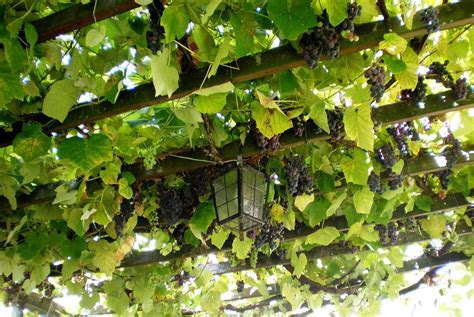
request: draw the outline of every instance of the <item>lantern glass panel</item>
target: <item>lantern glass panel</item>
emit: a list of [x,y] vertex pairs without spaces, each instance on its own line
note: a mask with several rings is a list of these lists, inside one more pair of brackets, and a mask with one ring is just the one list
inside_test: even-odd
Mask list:
[[239,211],[238,204],[238,192],[237,173],[236,169],[223,175],[215,180],[213,184],[215,193],[214,192],[218,219],[220,221],[224,221],[229,218],[237,215]]

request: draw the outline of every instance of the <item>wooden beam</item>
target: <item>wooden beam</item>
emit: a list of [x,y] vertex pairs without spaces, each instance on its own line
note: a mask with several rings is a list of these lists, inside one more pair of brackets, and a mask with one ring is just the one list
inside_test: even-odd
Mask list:
[[[155,97],[155,92],[152,84],[144,84],[132,90],[126,90],[121,92],[115,104],[106,101],[98,103],[83,104],[76,109],[71,111],[63,123],[55,122],[44,132],[59,131],[75,127],[83,123],[91,123],[108,117],[177,99],[185,97],[200,89],[203,82],[202,88],[211,88],[228,82],[239,83],[264,77],[306,64],[301,55],[294,50],[290,44],[250,56],[244,57],[230,64],[231,67],[220,67],[216,75],[206,80],[207,69],[202,69],[193,73],[187,74],[180,79],[180,86],[171,97],[163,96]],[[356,31],[360,38],[359,42],[341,41],[340,56],[347,55],[369,48],[377,47],[379,42],[383,40],[383,34],[390,32],[394,32],[407,39],[427,34],[427,30],[416,13],[413,23],[413,28],[409,30],[403,25],[397,17],[391,17],[389,21],[368,23],[357,26]],[[439,6],[439,18],[442,30],[459,27],[465,25],[474,23],[474,18],[471,13],[471,0],[463,0],[462,1]],[[16,123],[14,132],[4,132],[0,138],[0,148],[11,144],[15,136],[20,130],[21,126]],[[42,115],[28,119],[44,123],[51,119]],[[321,60],[327,59],[323,56]]]

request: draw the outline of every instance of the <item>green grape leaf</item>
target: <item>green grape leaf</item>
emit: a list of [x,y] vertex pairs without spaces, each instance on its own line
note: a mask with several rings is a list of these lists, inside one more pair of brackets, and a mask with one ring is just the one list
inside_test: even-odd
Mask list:
[[292,310],[297,310],[301,305],[305,299],[304,295],[298,287],[294,287],[287,283],[283,284],[283,285],[281,293],[284,298],[291,304],[292,308]]
[[321,100],[318,101],[310,105],[310,111],[309,115],[312,120],[324,131],[329,134],[330,132],[327,115],[325,108],[325,103]]
[[321,6],[326,9],[327,12],[329,17],[329,21],[331,25],[336,26],[342,22],[346,17],[347,19],[347,1],[345,0],[321,0]]
[[325,227],[321,229],[320,229],[306,237],[305,244],[316,244],[320,245],[327,246],[340,236],[340,234],[336,227]]
[[56,196],[54,202],[53,200],[53,204],[57,204],[70,205],[74,204],[77,200],[77,196],[78,192],[77,190],[69,190],[68,186],[66,184],[62,184],[55,188]]
[[364,223],[364,220],[361,220],[351,225],[349,229],[345,239],[348,240],[354,235],[359,235],[362,230],[362,227]]
[[104,162],[112,160],[112,145],[109,139],[104,134],[93,134],[90,138],[84,139],[76,136],[65,140],[59,144],[57,154],[60,160],[66,160],[72,163],[76,167],[80,168],[84,171],[89,171]]
[[203,310],[207,312],[216,314],[217,315],[220,310],[221,302],[221,293],[215,290],[211,289],[210,290],[201,296],[201,306]]
[[214,232],[211,237],[211,243],[215,246],[220,250],[229,236],[231,232],[231,231],[225,228],[221,227],[220,230]]
[[371,210],[372,205],[374,201],[375,196],[373,192],[371,192],[368,186],[364,186],[363,188],[355,193],[353,197],[354,205],[357,212],[361,214],[369,214]]
[[106,30],[105,26],[102,25],[97,28],[94,28],[87,32],[86,37],[86,45],[89,47],[93,47],[101,43],[104,39],[106,34],[105,35]]
[[185,35],[190,19],[184,4],[178,2],[174,2],[167,7],[164,11],[160,21],[161,24],[165,30],[165,43],[169,43],[173,42],[176,38],[179,39]]
[[284,37],[289,40],[296,40],[298,36],[310,28],[316,26],[317,22],[317,18],[309,0],[271,0],[267,6],[268,14]]
[[342,56],[331,62],[328,67],[329,67],[331,75],[344,83],[350,84],[357,79],[364,70],[365,64],[362,55],[358,52],[351,54]]
[[21,100],[25,94],[22,88],[21,82],[19,76],[12,73],[8,64],[4,61],[0,61],[0,109],[4,107],[8,103],[15,98]]
[[357,107],[351,107],[346,110],[344,114],[344,127],[347,135],[351,140],[355,140],[360,148],[370,151],[374,150],[373,149],[375,135],[373,131],[374,124],[371,118],[371,112],[369,104],[364,104]]
[[329,217],[336,213],[337,209],[341,206],[342,202],[347,198],[347,193],[344,191],[343,191],[338,194],[336,199],[333,198],[331,199],[332,203],[331,205],[326,212],[326,216]]
[[267,108],[258,102],[252,102],[252,116],[256,122],[257,127],[265,137],[270,138],[275,135],[284,132],[292,127],[292,123],[290,119],[278,108]]
[[94,292],[91,294],[87,293],[82,295],[80,302],[81,309],[82,308],[88,310],[92,310],[97,303],[100,302],[100,297],[98,293]]
[[109,276],[111,276],[115,270],[116,267],[119,263],[116,258],[116,253],[112,250],[97,250],[94,257],[92,262],[94,266],[96,266],[100,271],[100,272],[105,274]]
[[193,103],[197,110],[202,113],[216,113],[222,110],[226,104],[227,93],[218,93],[213,95],[205,96],[197,96],[193,98]]
[[189,226],[191,230],[196,236],[198,238],[200,238],[200,234],[206,233],[210,225],[216,216],[214,205],[212,202],[207,202],[199,204],[189,222]]
[[318,197],[311,203],[305,208],[304,213],[307,217],[309,222],[309,225],[314,228],[315,226],[320,224],[322,220],[326,219],[327,218],[327,214],[326,213],[330,206],[331,206],[331,202],[325,198],[321,196],[319,197]]
[[73,240],[65,239],[66,240],[62,241],[60,249],[60,253],[63,257],[74,260],[75,259],[79,259],[81,255],[82,251],[86,250],[87,246],[85,241],[81,237],[77,237]]
[[238,14],[232,14],[230,18],[230,22],[234,30],[234,34],[236,43],[236,57],[238,58],[254,53],[254,36],[256,27],[256,23],[253,14],[248,12],[242,12]]
[[35,266],[31,273],[31,280],[39,284],[44,281],[46,277],[50,274],[50,265],[47,263],[43,265],[39,265]]
[[428,233],[430,237],[434,239],[443,237],[443,232],[447,231],[446,226],[447,220],[446,216],[442,215],[433,215],[435,216],[431,216],[427,219],[424,219],[420,220],[420,225],[423,230],[427,233]]
[[36,30],[34,26],[30,23],[25,23],[24,26],[25,35],[26,39],[30,46],[30,50],[34,47],[37,42],[38,38],[38,35]]
[[305,269],[307,264],[307,258],[305,254],[303,253],[302,252],[299,256],[299,258],[295,252],[291,259],[291,263],[294,269],[293,271],[293,275],[294,275],[298,278],[301,276]]
[[401,59],[406,66],[406,69],[400,72],[394,74],[395,77],[400,86],[401,89],[413,89],[416,87],[418,80],[418,76],[417,72],[418,66],[418,57],[416,53],[408,46],[402,55]]
[[384,59],[385,62],[389,71],[395,74],[399,74],[407,70],[407,65],[400,59],[389,56],[385,56]]
[[308,205],[314,201],[314,196],[313,194],[307,195],[308,194],[305,194],[296,196],[294,201],[294,205],[298,210],[303,211],[305,210]]
[[0,195],[2,195],[7,198],[13,210],[16,210],[17,207],[16,192],[19,188],[19,184],[15,178],[7,175],[3,175],[3,173],[0,173]]
[[118,183],[119,185],[119,194],[126,199],[131,199],[133,195],[133,191],[128,182],[125,178],[121,178]]
[[38,124],[24,126],[22,132],[16,136],[13,142],[13,148],[14,152],[21,156],[26,162],[31,161],[47,153],[51,145],[51,139],[41,131],[41,126]]
[[233,241],[232,247],[232,251],[235,255],[236,253],[237,258],[242,260],[246,258],[251,250],[253,240],[252,240],[245,236],[243,241],[241,241],[239,237],[235,237]]
[[44,114],[61,122],[65,120],[70,110],[76,103],[81,91],[79,88],[74,85],[74,81],[69,79],[63,79],[55,82],[50,88],[44,99],[43,104],[43,108],[42,110]]
[[377,2],[372,0],[358,0],[357,3],[358,5],[362,6],[361,15],[357,17],[356,16],[355,23],[360,24],[369,22],[374,21],[376,17],[380,15],[380,10],[378,9]]
[[342,159],[341,165],[345,176],[347,181],[355,184],[362,185],[366,185],[367,183],[369,173],[369,169],[371,166],[370,160],[368,159],[367,154],[363,151],[358,149],[354,149],[353,155],[352,159],[346,156]]
[[202,24],[206,24],[217,8],[222,1],[223,0],[210,0],[207,6],[205,15],[201,18],[201,20]]
[[395,55],[400,54],[404,52],[406,48],[408,43],[407,42],[404,38],[400,36],[395,33],[386,33],[388,34],[384,34],[384,40],[379,43],[379,49],[383,50],[387,52],[392,55]]
[[392,171],[397,174],[401,174],[404,166],[405,162],[404,160],[400,160],[396,162],[392,167]]
[[220,66],[223,59],[229,56],[229,53],[231,40],[230,36],[226,36],[223,41],[219,48],[215,58],[209,70],[207,78],[209,78],[213,76],[217,73],[218,67]]
[[416,197],[415,204],[420,210],[427,211],[427,212],[431,211],[432,199],[430,196],[426,195],[421,195]]
[[170,97],[175,90],[179,87],[179,74],[177,68],[169,64],[170,55],[171,53],[169,49],[165,48],[159,55],[153,55],[151,61],[151,67],[152,73],[153,83],[155,90],[155,96],[166,95]]
[[471,273],[473,273],[474,275],[474,256],[472,256],[470,262],[470,269]]

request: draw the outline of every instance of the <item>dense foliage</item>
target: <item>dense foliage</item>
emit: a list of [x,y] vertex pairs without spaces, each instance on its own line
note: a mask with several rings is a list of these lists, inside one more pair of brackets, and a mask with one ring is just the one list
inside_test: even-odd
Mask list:
[[[52,15],[77,3],[85,8],[88,1],[8,0],[0,3],[0,209],[0,296],[2,303],[23,306],[36,297],[53,298],[74,295],[80,298],[69,312],[87,314],[105,312],[134,315],[138,310],[146,316],[240,312],[263,315],[329,306],[343,315],[353,312],[368,316],[378,313],[382,299],[397,297],[411,290],[403,272],[418,270],[408,249],[419,246],[421,263],[453,258],[453,252],[462,252],[464,262],[471,260],[459,282],[471,281],[474,272],[471,198],[474,186],[474,115],[471,91],[474,40],[472,6],[468,0],[449,5],[436,0],[373,1],[321,0],[183,1],[136,0],[136,8],[43,42],[34,22],[42,18],[60,24]],[[241,236],[218,224],[212,200],[211,182],[231,169],[239,153],[249,165],[272,176],[268,199],[268,218],[264,225]]]

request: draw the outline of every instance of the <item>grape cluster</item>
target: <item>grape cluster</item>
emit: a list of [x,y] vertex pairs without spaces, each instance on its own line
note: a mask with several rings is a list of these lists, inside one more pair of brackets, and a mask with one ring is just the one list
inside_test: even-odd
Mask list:
[[176,285],[180,287],[181,286],[183,285],[185,281],[189,280],[191,276],[190,273],[184,270],[182,270],[179,274],[173,275],[170,280],[176,282]]
[[189,184],[181,187],[182,188],[168,187],[163,184],[159,187],[160,207],[158,211],[160,220],[164,221],[168,226],[174,225],[181,218],[189,218],[193,212],[194,208],[198,205],[199,201],[198,197],[190,187]]
[[39,291],[40,290],[44,297],[51,298],[55,289],[55,286],[47,280],[44,280],[38,287]]
[[175,239],[177,246],[181,247],[182,246],[183,246],[185,241],[184,240],[185,230],[186,232],[187,226],[184,224],[182,223],[176,226],[171,234],[171,236]]
[[414,141],[419,140],[419,135],[415,128],[410,124],[412,123],[402,122],[400,123],[396,123],[393,127],[389,127],[386,129],[388,133],[390,133],[396,141],[398,150],[402,158],[405,158],[409,156],[409,149],[407,141],[407,137]]
[[368,183],[370,190],[374,193],[382,194],[384,191],[383,184],[381,183],[381,179],[379,175],[376,174],[372,171],[368,178]]
[[460,78],[456,81],[457,82],[452,84],[452,88],[454,92],[455,96],[456,99],[461,100],[466,99],[467,96],[469,92],[466,78]]
[[431,78],[435,79],[436,82],[441,83],[447,88],[450,88],[453,81],[453,77],[452,76],[446,68],[450,61],[446,60],[445,61],[442,65],[440,62],[434,62],[430,64],[428,74]]
[[355,2],[352,3],[348,5],[347,12],[348,17],[340,24],[335,29],[339,32],[346,31],[350,31],[348,32],[353,33],[355,28],[354,25],[354,21],[357,17],[361,15],[361,13],[362,7]]
[[337,110],[327,111],[326,110],[327,115],[328,123],[332,140],[336,140],[340,139],[341,135],[341,133],[344,129],[343,116],[344,116],[342,111],[338,109]]
[[381,164],[382,163],[386,168],[391,168],[396,162],[397,160],[395,156],[395,154],[391,145],[387,143],[378,148],[376,152],[377,152],[377,158]]
[[273,152],[277,150],[280,144],[280,142],[279,144],[280,134],[274,135],[273,137],[269,138],[265,137],[259,130],[257,127],[254,131],[253,135],[256,142],[258,146],[259,147],[263,150],[269,151]]
[[10,304],[14,303],[17,299],[19,294],[20,293],[22,284],[14,282],[12,277],[11,275],[9,276],[4,278],[4,282],[7,284],[3,287],[3,291],[5,292],[5,302],[6,304]]
[[435,176],[437,176],[440,182],[441,188],[444,190],[448,190],[449,182],[449,178],[453,172],[449,169],[447,170],[440,171],[435,173]]
[[282,246],[280,246],[277,251],[277,253],[279,257],[279,259],[283,261],[284,260],[286,259],[287,253],[287,249],[283,248],[280,247]]
[[205,195],[210,192],[210,185],[213,180],[219,176],[216,170],[211,168],[201,168],[185,174],[184,178],[185,182],[189,185],[189,189],[192,191],[193,195],[197,198]]
[[419,77],[418,75],[418,81],[416,86],[414,90],[409,89],[405,89],[400,92],[401,96],[400,100],[410,101],[416,104],[420,103],[424,103],[426,99],[426,90],[427,86],[424,82],[424,77],[420,75]]
[[398,230],[397,226],[394,222],[390,222],[387,227],[387,233],[391,243],[393,244],[397,242],[398,238]]
[[429,33],[436,32],[440,30],[440,24],[438,18],[438,16],[439,10],[430,6],[422,11],[420,15],[421,20],[428,31]]
[[258,259],[258,250],[254,249],[252,249],[249,256],[249,264],[252,268],[256,268],[257,263]]
[[238,293],[242,293],[244,289],[245,285],[245,284],[242,280],[238,280],[236,284],[237,286],[237,291]]
[[379,235],[379,239],[382,244],[385,244],[387,241],[387,228],[385,225],[381,224],[376,224],[374,228],[378,233]]
[[302,137],[304,134],[305,129],[304,124],[305,123],[299,120],[293,120],[293,123],[294,135],[298,137]]
[[260,250],[267,242],[271,250],[275,250],[278,246],[280,244],[284,241],[284,229],[283,224],[279,223],[273,224],[269,221],[266,221],[264,225],[261,228],[260,233],[256,236],[255,241],[255,247]]
[[418,231],[419,223],[418,225],[418,221],[415,217],[411,217],[401,220],[400,219],[397,223],[398,228],[404,227],[406,232],[410,232],[414,233]]
[[381,66],[374,64],[369,68],[364,73],[365,78],[367,78],[367,82],[370,86],[371,96],[373,98],[379,103],[383,96],[385,89],[384,85],[385,83],[385,69]]
[[311,69],[317,67],[321,54],[331,59],[336,59],[339,55],[339,51],[338,34],[334,28],[329,23],[327,13],[325,10],[319,20],[322,20],[322,25],[312,29],[311,33],[305,33],[300,40],[299,44],[303,51],[303,58]]
[[293,196],[310,193],[313,187],[313,180],[312,176],[308,171],[305,165],[303,158],[298,156],[291,156],[288,160],[284,168],[287,182],[288,190]]
[[388,183],[390,190],[395,190],[401,187],[403,182],[403,176],[394,172],[390,171]]
[[160,21],[165,8],[161,0],[155,0],[147,6],[150,16],[150,20],[149,24],[150,30],[146,34],[147,45],[154,55],[155,54],[162,49],[163,46],[161,42],[164,38],[164,28],[161,26]]
[[119,213],[114,215],[115,227],[115,231],[118,237],[122,237],[124,227],[127,222],[133,215],[135,211],[134,201],[125,199],[121,202],[120,206],[120,210]]
[[442,152],[442,155],[445,157],[446,161],[446,166],[450,169],[455,165],[461,152],[461,146],[459,140],[455,138],[452,134],[450,134],[446,137],[445,142],[446,146],[447,145]]

